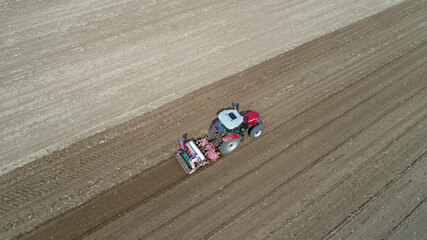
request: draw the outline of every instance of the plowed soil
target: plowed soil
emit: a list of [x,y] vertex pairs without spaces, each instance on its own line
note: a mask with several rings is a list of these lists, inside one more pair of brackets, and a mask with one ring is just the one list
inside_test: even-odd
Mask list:
[[[2,176],[0,207],[2,234],[5,238],[42,239],[339,239],[426,239],[427,200],[427,64],[426,1],[412,0],[395,6],[385,11],[314,40],[244,71],[202,88],[132,120],[91,137]],[[177,141],[185,132],[191,137],[203,136],[217,111],[237,101],[241,104],[241,110],[250,109],[258,111],[267,121],[264,134],[257,140],[246,139],[236,152],[200,169],[192,175],[187,175],[173,156],[178,145]],[[159,163],[142,171],[149,162]],[[127,180],[126,175],[136,175]]]
[[163,1],[131,0],[28,0],[24,1],[0,1],[0,176],[20,166],[67,147],[76,142],[136,117],[198,89],[255,65],[295,47],[395,5],[405,0],[343,0],[339,1],[319,0],[260,1],[240,0],[185,0]]

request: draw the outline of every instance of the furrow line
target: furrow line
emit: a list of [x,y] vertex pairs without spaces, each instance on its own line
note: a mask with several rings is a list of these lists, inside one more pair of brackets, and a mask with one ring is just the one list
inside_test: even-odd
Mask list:
[[402,178],[407,172],[415,166],[422,160],[423,160],[427,153],[427,151],[425,151],[413,161],[400,173],[396,176],[392,178],[391,179],[384,187],[379,190],[373,195],[370,197],[361,205],[355,210],[352,212],[345,218],[336,226],[332,229],[324,236],[323,235],[322,239],[329,239],[334,236],[334,233],[339,231],[341,229],[355,217],[360,213],[374,201],[385,192],[396,182]]
[[370,163],[376,159],[381,159],[380,155],[384,152],[391,148],[395,143],[405,136],[410,131],[413,129],[423,121],[425,120],[426,116],[425,116],[406,129],[403,132],[393,139],[386,145],[375,153],[354,170],[351,174],[346,175],[342,180],[335,184],[324,193],[309,203],[294,216],[289,219],[286,223],[282,224],[269,233],[270,234],[263,239],[268,239],[291,223],[300,215],[308,210],[312,206],[317,202],[327,196],[336,189],[345,183],[354,175],[359,172]]
[[426,197],[418,203],[401,221],[389,232],[385,238],[388,239],[389,239],[394,235],[395,235],[400,226],[412,215],[423,207],[425,207],[426,206],[422,206],[427,203],[427,197]]

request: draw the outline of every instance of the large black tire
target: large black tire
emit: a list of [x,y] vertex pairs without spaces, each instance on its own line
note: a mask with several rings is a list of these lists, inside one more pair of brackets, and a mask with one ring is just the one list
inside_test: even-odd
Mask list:
[[261,125],[258,125],[254,126],[254,127],[250,129],[249,134],[252,139],[255,139],[261,136],[264,130],[263,126]]
[[228,154],[232,152],[238,147],[240,143],[240,139],[238,138],[236,138],[227,142],[223,142],[220,146],[220,149],[223,154]]

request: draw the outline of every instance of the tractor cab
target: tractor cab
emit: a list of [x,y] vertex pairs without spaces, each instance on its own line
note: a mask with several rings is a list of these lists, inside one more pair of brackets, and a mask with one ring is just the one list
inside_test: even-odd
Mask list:
[[235,109],[227,109],[222,111],[218,114],[218,118],[213,123],[210,128],[208,132],[210,139],[214,139],[215,143],[217,143],[222,153],[227,154],[233,151],[239,145],[241,141],[244,141],[246,129],[249,133],[249,136],[254,139],[259,137],[263,133],[263,128],[261,124],[263,121],[258,113],[254,111],[249,111],[239,112],[238,107]]
[[224,132],[228,135],[233,135],[236,131],[239,132],[242,130],[243,116],[241,116],[237,110],[233,109],[228,109],[230,110],[224,110],[218,114],[218,125],[220,132]]

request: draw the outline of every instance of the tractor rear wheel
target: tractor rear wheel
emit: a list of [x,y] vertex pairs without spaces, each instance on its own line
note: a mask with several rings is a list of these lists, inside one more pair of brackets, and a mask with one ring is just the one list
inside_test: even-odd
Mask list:
[[254,127],[250,129],[249,134],[252,139],[255,139],[262,135],[262,134],[264,130],[263,126],[261,125],[258,125],[254,126]]
[[238,138],[234,138],[236,139],[230,140],[231,141],[221,143],[220,148],[221,152],[224,154],[228,154],[232,152],[238,147],[240,143],[240,139]]

